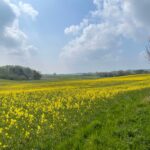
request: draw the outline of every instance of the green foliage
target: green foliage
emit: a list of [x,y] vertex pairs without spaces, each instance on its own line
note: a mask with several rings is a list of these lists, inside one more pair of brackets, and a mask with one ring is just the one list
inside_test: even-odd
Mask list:
[[120,76],[131,75],[142,74],[146,74],[150,73],[150,70],[147,70],[142,69],[138,70],[125,70],[127,71],[122,70],[109,72],[97,72],[96,75],[100,77],[111,77]]
[[71,138],[69,137],[64,140],[61,144],[57,146],[57,150],[64,150],[68,149],[75,150],[99,150],[103,149],[108,150],[106,149],[115,150],[146,150],[150,149],[150,101],[149,88],[144,90],[140,91],[129,92],[125,94],[120,94],[111,100],[107,104],[107,101],[103,101],[93,112],[97,111],[97,116],[92,118],[94,119],[88,124],[83,124],[81,129],[80,127]]
[[0,78],[2,79],[17,80],[39,80],[41,78],[41,74],[38,72],[29,68],[24,67],[20,66],[2,66],[4,67],[0,67]]

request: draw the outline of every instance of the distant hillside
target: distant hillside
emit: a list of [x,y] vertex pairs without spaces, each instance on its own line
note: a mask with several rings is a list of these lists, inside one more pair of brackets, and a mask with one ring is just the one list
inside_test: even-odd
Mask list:
[[41,74],[39,72],[26,67],[18,66],[12,66],[8,65],[10,66],[4,66],[0,67],[0,79],[16,80],[37,80],[41,79]]
[[47,80],[61,80],[63,79],[68,80],[72,79],[70,80],[75,79],[93,79],[100,78],[111,77],[124,76],[129,75],[144,74],[150,74],[150,70],[146,69],[141,69],[137,70],[121,70],[117,71],[105,72],[103,72],[89,73],[91,72],[87,73],[83,73],[73,74],[48,74],[42,75],[42,79]]

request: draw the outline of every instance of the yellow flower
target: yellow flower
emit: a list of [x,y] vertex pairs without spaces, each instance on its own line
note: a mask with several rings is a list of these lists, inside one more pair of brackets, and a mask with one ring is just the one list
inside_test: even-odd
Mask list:
[[0,128],[0,133],[2,133],[3,129],[4,128]]
[[28,138],[30,136],[30,132],[26,131],[25,134],[25,138]]

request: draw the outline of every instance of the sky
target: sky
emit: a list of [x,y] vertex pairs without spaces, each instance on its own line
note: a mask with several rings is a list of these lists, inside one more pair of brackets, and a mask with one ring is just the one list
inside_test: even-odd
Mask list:
[[134,69],[150,69],[150,64],[146,57],[145,47],[148,43],[150,36],[150,0],[43,0],[45,1],[37,0],[0,0],[0,66],[7,65],[19,65],[31,67],[44,73],[71,73],[94,72]]

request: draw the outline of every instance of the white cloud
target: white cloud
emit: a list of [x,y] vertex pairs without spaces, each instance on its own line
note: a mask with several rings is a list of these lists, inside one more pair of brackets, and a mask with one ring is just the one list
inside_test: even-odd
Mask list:
[[31,5],[27,3],[22,3],[24,2],[20,1],[19,4],[20,11],[32,17],[32,19],[35,19],[39,13],[38,12],[38,11],[34,9]]
[[7,7],[8,5],[10,9],[11,7],[11,9],[16,16],[17,17],[19,17],[21,14],[20,10],[18,6],[18,5],[15,4],[10,1],[12,0],[3,0],[1,1],[5,2],[6,5],[7,3]]
[[[37,11],[32,8],[31,5],[22,3],[20,2],[19,4],[21,5],[22,4],[24,8],[20,8],[20,6],[16,4],[9,0],[1,0],[0,3],[0,43],[1,55],[4,54],[5,56],[10,55],[14,55],[18,56],[27,57],[31,55],[35,54],[35,52],[33,53],[37,48],[29,42],[29,39],[26,33],[23,32],[20,28],[19,24],[19,20],[22,15],[22,12],[26,13],[32,17],[33,19],[38,14]],[[28,13],[26,10],[25,12],[25,8],[27,10],[25,7],[28,7]]]
[[97,7],[98,10],[101,9],[103,1],[104,0],[93,0],[93,2]]
[[147,25],[149,26],[150,24],[150,19],[149,21],[150,15],[150,8],[149,10],[150,5],[150,1],[148,0],[140,1],[142,0],[126,0],[124,3],[126,10],[131,15],[132,19],[138,23],[139,23],[144,26]]
[[[115,56],[119,57],[119,52],[121,48],[121,44],[127,39],[134,40],[146,40],[146,39],[150,33],[150,27],[149,29],[150,21],[149,22],[150,14],[150,1],[148,0],[140,1],[142,0],[128,0],[124,1],[120,0],[92,0],[96,7],[95,11],[91,11],[91,16],[86,19],[88,23],[84,25],[84,20],[78,25],[72,25],[65,29],[65,34],[72,33],[76,36],[72,38],[70,42],[64,46],[63,50],[59,58],[67,62],[69,61],[73,64],[86,66],[94,61],[98,62],[102,64],[104,60],[102,59],[108,56]],[[113,61],[115,57],[111,57],[111,59],[107,59],[107,61]],[[75,34],[74,33],[79,33]]]
[[71,26],[66,28],[64,32],[66,33],[64,34],[70,34],[77,35],[82,29],[88,25],[88,21],[89,20],[85,19],[78,25],[71,25]]
[[[118,35],[117,31],[116,33],[116,28],[113,26],[108,25],[110,24],[105,23],[103,24],[91,24],[85,28],[84,28],[83,32],[80,36],[73,40],[68,44],[64,47],[64,50],[62,54],[61,55],[68,57],[76,57],[76,55],[80,55],[79,56],[83,53],[92,53],[96,51],[99,51],[99,49],[102,51],[107,51],[107,50],[112,48],[112,44],[113,46],[113,48],[117,48],[119,45],[119,38],[117,42],[116,39]],[[108,29],[109,27],[109,31]]]
[[0,1],[0,9],[1,7],[0,12],[0,29],[1,33],[2,33],[5,27],[6,26],[10,25],[14,19],[15,18],[15,14],[14,14],[12,9],[8,6],[6,2],[2,1]]

